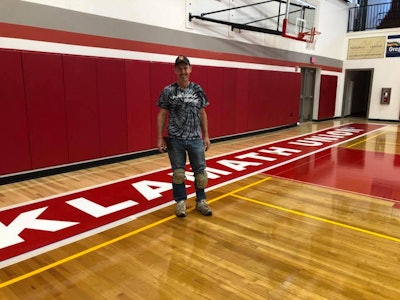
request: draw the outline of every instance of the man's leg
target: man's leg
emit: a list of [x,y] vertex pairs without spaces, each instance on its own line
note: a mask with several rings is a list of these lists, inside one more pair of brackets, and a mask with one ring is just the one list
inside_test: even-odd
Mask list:
[[189,143],[188,149],[188,153],[189,159],[195,178],[196,200],[196,209],[204,215],[208,216],[212,215],[212,211],[209,207],[206,201],[206,197],[205,188],[208,181],[206,169],[206,163],[205,156],[204,145],[202,140],[194,140]]
[[187,197],[185,183],[184,184],[185,175],[186,153],[185,147],[182,141],[175,139],[167,138],[167,148],[172,170],[173,170],[172,184],[173,190],[173,195],[174,199],[177,203],[176,210],[176,215],[179,217],[186,217],[186,201]]

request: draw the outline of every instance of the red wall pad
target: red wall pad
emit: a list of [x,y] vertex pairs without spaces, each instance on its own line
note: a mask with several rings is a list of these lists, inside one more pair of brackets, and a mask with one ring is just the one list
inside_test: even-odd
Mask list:
[[207,112],[209,128],[210,136],[212,138],[223,136],[222,116],[223,106],[223,88],[222,90],[223,82],[223,68],[219,67],[210,67],[208,71],[207,92],[207,96],[210,104],[207,108]]
[[248,80],[249,80],[248,91],[248,120],[247,131],[252,131],[260,129],[258,120],[262,117],[260,111],[260,79],[262,71],[258,70],[250,70]]
[[248,101],[249,77],[249,70],[243,69],[238,69],[236,75],[237,76],[236,83],[236,114],[235,129],[235,133],[242,133],[247,131],[248,115]]
[[72,162],[87,160],[100,157],[100,144],[98,115],[97,94],[96,63],[95,58],[80,56],[74,56],[66,55],[63,56],[65,96],[67,123],[68,141],[69,161]]
[[165,63],[153,62],[150,66],[150,84],[151,82],[150,91],[150,101],[151,113],[150,117],[151,121],[151,142],[152,148],[156,148],[157,144],[157,116],[159,109],[157,105],[157,101],[162,90],[166,86],[176,81],[176,77],[173,72],[174,65],[171,63]]
[[100,148],[102,157],[126,153],[128,148],[127,115],[127,110],[125,88],[125,64],[124,60],[118,59],[109,59],[97,58],[98,95],[100,134]]
[[0,51],[0,129],[0,139],[1,143],[0,150],[0,174],[12,173],[31,169],[28,127],[27,120],[27,115],[25,105],[25,96],[24,92],[21,53],[16,51]]
[[26,102],[28,116],[31,150],[32,166],[34,169],[68,163],[67,136],[65,108],[62,63],[62,59],[61,55],[41,53],[35,53],[25,52],[22,54],[23,60],[23,70],[25,82]]
[[[196,66],[192,66],[192,72],[190,76],[190,81],[194,82],[200,85],[203,89],[207,97],[208,97],[208,71],[210,67],[209,66],[205,66],[195,65]],[[210,102],[211,104],[212,99],[207,98]]]
[[150,63],[142,61],[126,61],[125,69],[126,73],[126,89],[127,111],[128,133],[128,151],[131,152],[150,149],[151,147],[151,135],[152,137],[151,126],[152,121],[150,117],[152,106],[155,106],[155,102],[150,96]]
[[277,98],[280,105],[279,110],[278,108],[279,113],[277,113],[278,117],[276,125],[281,125],[295,124],[299,119],[300,106],[301,78],[301,73],[280,73],[276,72],[278,73],[278,79],[276,87],[278,93]]
[[236,110],[236,91],[238,83],[236,81],[237,77],[237,69],[224,68],[223,73],[223,79],[222,88],[223,92],[222,105],[222,135],[231,135],[235,133],[235,125],[237,117]]
[[257,129],[262,129],[272,127],[275,121],[279,114],[278,109],[281,104],[277,97],[279,89],[277,85],[279,84],[277,78],[273,74],[278,72],[264,71],[259,71],[259,97],[258,118]]
[[[208,71],[210,67],[209,66],[205,66],[195,65],[196,66],[192,66],[192,72],[189,80],[198,84],[202,87],[204,91],[206,96],[210,103],[210,105],[206,107],[206,111],[208,115],[208,121],[210,124],[209,110],[214,104],[214,100],[209,97],[208,80]],[[216,136],[210,131],[211,136],[214,137]]]
[[319,110],[318,115],[318,119],[323,119],[330,118],[334,117],[335,113],[336,92],[337,88],[337,76],[323,75],[321,76],[320,93]]

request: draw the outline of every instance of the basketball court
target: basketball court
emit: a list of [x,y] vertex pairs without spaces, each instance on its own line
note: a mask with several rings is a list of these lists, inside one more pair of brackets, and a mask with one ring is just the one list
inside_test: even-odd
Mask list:
[[[76,159],[71,164],[138,154],[137,158],[57,174],[0,185],[0,299],[283,299],[398,299],[400,271],[400,126],[397,119],[368,118],[369,102],[346,93],[357,88],[348,78],[357,77],[362,90],[371,85],[373,69],[345,71],[345,90],[341,118],[337,118],[338,83],[344,70],[343,61],[318,52],[318,38],[322,46],[337,41],[319,30],[320,1],[258,1],[231,1],[186,1],[176,6],[185,17],[177,31],[174,24],[152,24],[150,18],[141,24],[142,11],[129,7],[137,16],[109,15],[25,2],[6,6],[31,16],[22,22],[18,17],[2,23],[3,37],[22,41],[20,46],[4,54],[5,70],[17,70],[9,84],[21,92],[18,104],[10,91],[9,104],[21,119],[41,120],[55,98],[83,91],[82,97],[71,103],[71,112],[82,112],[68,123],[72,138],[85,127],[82,103],[91,99],[96,110],[102,105],[104,115],[93,119],[94,126],[77,140],[86,141],[103,156],[80,159],[89,146],[79,143]],[[185,181],[189,197],[187,218],[176,218],[171,182],[172,174],[167,153],[152,154],[156,111],[144,102],[155,98],[173,74],[168,56],[175,55],[178,49],[193,57],[196,67],[192,80],[203,84],[211,100],[209,119],[219,132],[209,130],[212,137],[218,138],[206,153],[208,179],[207,198],[214,215],[206,217],[195,210],[194,177],[188,164]],[[50,125],[41,122],[34,132],[45,141],[41,146],[67,152],[68,137],[62,147],[43,133]],[[32,171],[62,168],[70,163],[41,164],[46,152],[32,151],[38,164]],[[44,93],[47,97],[43,107],[32,105],[33,113],[19,114],[30,94],[41,100]],[[53,78],[61,96],[35,87]],[[118,153],[118,142],[134,147],[141,138],[147,139],[140,147]],[[19,133],[11,113],[3,124]],[[84,64],[84,77],[75,76],[73,69]],[[50,73],[41,73],[44,62],[50,62]],[[54,124],[66,116],[52,113]],[[54,112],[64,111],[66,103],[60,102]],[[70,16],[86,21],[69,24]],[[110,119],[116,100],[121,104]],[[55,49],[41,48],[52,42]],[[30,90],[24,85],[31,78]],[[221,123],[232,125],[222,129]]]
[[397,284],[400,273],[398,266],[400,213],[400,127],[396,123],[366,122],[362,120],[337,119],[328,121],[303,123],[299,126],[212,144],[207,156],[209,178],[208,199],[214,215],[206,218],[195,210],[190,172],[187,177],[187,186],[191,194],[187,218],[177,218],[174,214],[174,203],[171,199],[169,162],[166,153],[103,166],[0,186],[2,245],[1,249],[0,294],[5,299],[224,299],[348,299],[397,299],[400,290]]

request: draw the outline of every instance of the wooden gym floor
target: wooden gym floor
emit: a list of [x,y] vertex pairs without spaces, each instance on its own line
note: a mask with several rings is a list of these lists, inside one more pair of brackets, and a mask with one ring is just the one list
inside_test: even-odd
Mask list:
[[[400,295],[400,198],[397,198],[400,175],[398,161],[400,153],[400,125],[393,122],[383,129],[341,146],[373,155],[362,155],[362,161],[370,160],[379,163],[386,154],[395,160],[389,172],[395,172],[390,181],[391,193],[381,185],[377,188],[373,173],[354,168],[354,155],[347,163],[349,168],[337,168],[347,164],[341,156],[339,162],[330,158],[328,166],[313,157],[282,170],[257,174],[209,191],[207,195],[214,214],[210,217],[205,217],[194,211],[194,199],[188,199],[189,212],[187,218],[175,218],[173,205],[166,207],[119,226],[3,268],[0,272],[0,299],[358,299],[399,299]],[[0,186],[0,200],[1,208],[101,184],[170,166],[166,154],[160,154],[124,162]],[[213,144],[206,156],[210,157],[292,137],[351,122],[363,123],[363,120],[339,119],[330,121],[304,123],[297,127]],[[321,167],[316,169],[317,161]]]

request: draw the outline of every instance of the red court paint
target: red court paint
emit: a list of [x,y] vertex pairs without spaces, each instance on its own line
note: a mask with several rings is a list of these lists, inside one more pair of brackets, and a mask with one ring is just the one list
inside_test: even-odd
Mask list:
[[[140,216],[173,203],[171,196],[171,173],[169,169],[164,169],[158,171],[120,180],[120,181],[35,201],[30,203],[24,203],[15,207],[3,208],[0,212],[0,268],[5,266],[93,234],[132,220]],[[208,190],[212,189],[249,176],[267,171],[333,147],[339,144],[356,138],[384,127],[376,124],[350,124],[333,128],[232,153],[207,159],[209,181]],[[194,195],[193,178],[188,171],[187,178],[188,194],[190,198]]]
[[[400,201],[400,178],[399,173],[400,165],[396,162],[400,161],[400,155],[377,152],[334,147],[284,165],[269,171],[265,174],[324,186],[363,194],[381,198],[388,200]],[[392,207],[399,207],[396,204]]]

